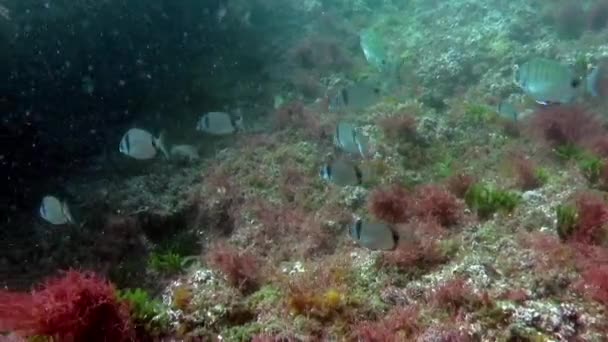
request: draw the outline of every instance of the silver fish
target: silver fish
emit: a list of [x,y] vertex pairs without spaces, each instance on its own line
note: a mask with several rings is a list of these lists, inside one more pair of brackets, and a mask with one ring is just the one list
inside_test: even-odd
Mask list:
[[363,182],[363,174],[361,169],[356,165],[352,163],[342,160],[335,160],[330,163],[326,164],[321,170],[320,175],[324,180],[332,182],[338,186],[359,185]]
[[556,61],[542,58],[536,58],[528,61],[517,68],[514,75],[514,81],[527,95],[531,97],[537,102],[541,104],[562,103],[569,103],[579,94],[581,87],[581,80],[577,78],[571,68]]
[[203,132],[214,135],[225,135],[232,134],[243,129],[242,117],[236,117],[224,112],[209,112],[201,116],[197,124],[196,129]]
[[165,145],[165,140],[163,132],[160,134],[159,138],[155,138],[148,132],[144,130],[136,128],[131,128],[123,136],[119,145],[119,151],[124,154],[135,159],[144,160],[154,158],[159,150],[163,153],[164,156],[168,159],[170,155]]
[[43,197],[39,210],[41,218],[54,225],[72,224],[75,222],[71,214],[68,206],[66,202],[63,202],[53,196],[48,195]]
[[370,82],[358,82],[341,89],[338,93],[329,100],[329,108],[330,112],[334,112],[346,110],[357,110],[364,109],[376,103],[381,99],[382,95],[381,89]]
[[360,34],[360,45],[366,59],[370,64],[380,71],[385,71],[388,66],[387,53],[387,49],[381,36],[374,30],[369,29],[367,30],[363,30]]
[[360,219],[357,219],[355,223],[350,227],[349,232],[350,236],[361,246],[373,250],[391,250],[395,248],[398,238],[395,232],[387,224],[376,222],[364,222]]
[[362,157],[366,157],[369,153],[369,144],[367,136],[359,132],[353,124],[345,122],[339,122],[336,128],[334,135],[334,143],[336,146],[349,153],[358,154]]
[[499,116],[507,120],[513,121],[517,121],[519,116],[519,113],[513,104],[507,101],[501,101],[498,106],[497,109]]

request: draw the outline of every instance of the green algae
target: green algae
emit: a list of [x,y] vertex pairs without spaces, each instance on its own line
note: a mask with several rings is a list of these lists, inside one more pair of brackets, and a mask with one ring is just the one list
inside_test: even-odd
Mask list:
[[136,325],[140,326],[146,330],[150,334],[160,333],[167,330],[169,325],[169,321],[167,313],[167,308],[158,300],[152,298],[145,290],[138,288],[134,289],[130,289],[120,290],[118,293],[118,298],[129,303],[131,310],[131,315]]
[[172,274],[181,272],[185,267],[185,263],[188,261],[185,257],[170,250],[168,251],[155,251],[151,252],[149,256],[148,263],[149,268],[159,273],[164,274]]
[[559,237],[563,240],[568,239],[574,232],[576,224],[578,217],[577,209],[573,206],[569,205],[558,205],[556,208],[556,212],[557,220],[556,229]]
[[488,184],[478,183],[472,186],[465,195],[465,201],[470,208],[482,219],[487,219],[496,212],[511,213],[521,201],[521,196],[517,193],[498,189]]

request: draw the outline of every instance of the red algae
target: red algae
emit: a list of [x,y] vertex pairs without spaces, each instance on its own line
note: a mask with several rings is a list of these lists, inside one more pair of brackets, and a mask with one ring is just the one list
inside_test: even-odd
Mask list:
[[41,288],[30,293],[0,291],[0,331],[14,331],[25,337],[40,335],[49,336],[62,340],[87,341],[133,341],[135,337],[134,328],[130,320],[128,304],[119,301],[116,296],[116,290],[111,284],[102,278],[92,273],[73,271],[67,271],[63,276],[48,280]]
[[374,322],[362,322],[358,324],[353,336],[357,341],[375,342],[392,341],[401,341],[412,340],[421,333],[422,329],[420,322],[420,309],[416,306],[406,306],[404,307],[397,307],[391,310],[385,317],[378,321]]
[[378,189],[374,190],[370,197],[368,204],[369,211],[377,218],[386,222],[394,224],[407,222],[412,216],[414,203],[411,194],[404,188],[398,185],[392,185],[391,187],[383,189]]
[[603,198],[591,193],[583,193],[577,198],[576,203],[578,218],[571,237],[567,240],[575,242],[589,244],[602,244],[606,238],[608,231],[608,205]]
[[434,185],[425,185],[417,188],[415,194],[416,202],[415,210],[416,216],[425,219],[431,219],[435,220],[445,227],[449,227],[457,224],[463,215],[464,206],[455,196],[446,189],[440,186]]
[[474,293],[472,288],[467,283],[465,279],[461,278],[455,278],[439,286],[431,295],[428,302],[434,307],[438,309],[445,310],[455,318],[460,315],[462,310],[469,311],[473,311],[483,305],[483,299],[478,295]]
[[541,186],[543,182],[539,176],[537,164],[531,159],[521,154],[517,153],[508,158],[514,172],[517,177],[517,185],[520,189],[525,191],[530,190],[537,188]]
[[386,117],[378,120],[378,125],[383,131],[387,138],[393,139],[402,138],[411,138],[415,137],[416,133],[416,121],[415,117],[407,114],[395,115],[397,116]]
[[464,173],[459,173],[449,177],[446,181],[446,188],[453,194],[457,197],[462,199],[471,186],[477,182],[476,178],[468,174]]
[[565,105],[561,106],[547,106],[539,108],[532,117],[530,122],[532,133],[548,143],[552,147],[556,147],[565,145],[582,146],[605,133],[600,120],[593,114],[583,107],[578,105]]
[[250,253],[236,249],[236,248],[223,243],[218,243],[208,251],[206,258],[211,268],[216,270],[223,274],[228,282],[233,286],[244,292],[250,292],[255,290],[259,286],[260,278],[260,268],[259,263],[256,257]]

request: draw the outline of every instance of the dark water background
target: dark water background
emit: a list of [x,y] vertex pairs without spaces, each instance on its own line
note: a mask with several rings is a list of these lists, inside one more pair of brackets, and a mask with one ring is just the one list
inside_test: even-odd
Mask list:
[[[77,171],[91,166],[92,158],[106,150],[114,151],[125,129],[135,122],[157,131],[177,120],[186,112],[202,111],[229,105],[235,98],[237,84],[248,83],[252,89],[267,77],[261,70],[280,53],[275,41],[279,31],[286,34],[290,26],[296,27],[289,16],[277,16],[281,9],[261,1],[249,2],[249,22],[240,22],[238,15],[228,16],[221,22],[216,18],[220,0],[134,0],[88,1],[60,0],[54,1],[21,0],[1,2],[12,11],[10,21],[0,19],[0,114],[3,122],[0,128],[1,150],[0,170],[3,184],[0,194],[1,211],[6,223],[14,211],[35,210],[41,196],[49,190],[49,185]],[[87,77],[92,80],[95,89],[89,95],[84,88]],[[247,100],[241,90],[239,101]]]

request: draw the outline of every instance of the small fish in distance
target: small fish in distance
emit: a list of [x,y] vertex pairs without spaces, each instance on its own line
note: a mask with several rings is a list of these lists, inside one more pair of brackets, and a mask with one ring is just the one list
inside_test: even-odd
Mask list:
[[154,158],[160,150],[164,156],[168,159],[170,155],[165,145],[165,140],[163,132],[157,139],[152,134],[145,130],[137,128],[132,128],[125,133],[122,138],[119,145],[119,151],[124,154],[135,159],[141,160],[145,160]]
[[388,224],[377,222],[365,222],[361,219],[357,219],[354,224],[350,227],[349,232],[350,236],[361,246],[373,250],[393,250],[397,243],[398,237]]
[[382,96],[382,92],[379,86],[376,85],[371,82],[358,82],[347,86],[343,87],[334,96],[329,98],[329,106],[328,108],[330,112],[335,112],[364,109],[378,102]]
[[75,223],[68,206],[66,202],[62,202],[57,198],[51,195],[47,195],[43,197],[39,210],[40,217],[46,221],[54,225],[73,224]]
[[499,104],[497,108],[497,111],[500,117],[507,120],[512,121],[517,121],[519,116],[519,112],[518,111],[513,104],[505,100],[504,100],[499,103]]
[[201,116],[197,123],[196,129],[199,131],[214,135],[228,135],[243,130],[243,121],[241,116],[234,116],[228,113],[222,112],[208,112]]
[[379,71],[385,71],[388,66],[388,60],[386,44],[380,35],[375,30],[371,29],[367,29],[362,31],[359,35],[360,41],[360,46],[368,63],[374,67]]
[[321,170],[320,174],[323,179],[339,186],[354,186],[362,184],[364,177],[362,170],[355,164],[347,161],[338,159],[324,165]]
[[339,122],[336,127],[334,134],[334,144],[341,149],[352,154],[357,154],[362,157],[366,157],[370,153],[368,137],[358,131],[356,127],[352,124],[347,122]]

